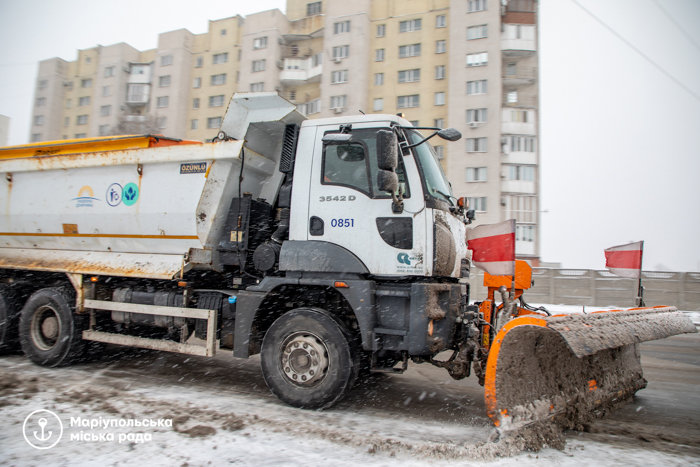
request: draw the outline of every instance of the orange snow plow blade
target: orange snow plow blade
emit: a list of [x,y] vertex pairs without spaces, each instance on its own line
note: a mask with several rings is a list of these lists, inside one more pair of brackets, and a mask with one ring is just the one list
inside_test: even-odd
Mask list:
[[638,343],[684,333],[697,332],[691,320],[673,307],[648,307],[570,315],[560,315],[547,317],[524,316],[508,321],[497,334],[488,356],[485,377],[485,396],[487,412],[495,425],[504,429],[516,428],[543,420],[552,420],[567,428],[575,428],[646,386],[639,355]]

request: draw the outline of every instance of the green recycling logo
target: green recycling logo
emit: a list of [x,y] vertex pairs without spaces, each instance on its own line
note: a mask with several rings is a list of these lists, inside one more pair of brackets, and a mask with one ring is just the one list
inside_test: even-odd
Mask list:
[[124,186],[122,194],[122,201],[125,205],[130,206],[134,204],[138,201],[139,195],[139,189],[137,185],[133,183],[129,183]]

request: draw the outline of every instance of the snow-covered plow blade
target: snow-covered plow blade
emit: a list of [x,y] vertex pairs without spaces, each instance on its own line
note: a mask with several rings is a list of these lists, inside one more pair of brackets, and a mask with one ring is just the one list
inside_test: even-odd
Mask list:
[[543,420],[551,419],[565,427],[572,428],[599,414],[604,413],[606,408],[630,397],[638,390],[646,387],[639,356],[638,343],[684,333],[697,332],[691,320],[673,307],[653,307],[609,311],[578,315],[560,315],[548,317],[524,316],[511,320],[497,334],[488,357],[485,378],[485,395],[487,411],[496,426],[506,429],[519,427]]

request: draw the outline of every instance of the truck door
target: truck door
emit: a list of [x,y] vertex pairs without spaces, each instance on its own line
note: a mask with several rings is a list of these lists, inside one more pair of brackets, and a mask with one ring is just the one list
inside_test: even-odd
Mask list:
[[372,274],[387,275],[424,275],[428,273],[428,265],[433,258],[426,258],[426,217],[419,175],[412,157],[400,157],[397,172],[405,198],[403,212],[393,212],[391,194],[378,190],[377,181],[377,130],[388,129],[388,125],[378,122],[361,125],[353,124],[349,142],[322,142],[324,134],[341,132],[338,124],[318,127],[311,173],[308,228],[308,240],[329,242],[346,249],[360,259]]

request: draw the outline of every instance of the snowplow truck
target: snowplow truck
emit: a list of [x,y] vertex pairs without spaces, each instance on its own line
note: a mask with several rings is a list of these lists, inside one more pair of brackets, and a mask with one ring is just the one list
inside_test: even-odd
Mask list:
[[36,364],[54,367],[98,355],[107,344],[211,357],[222,350],[242,359],[260,353],[262,373],[270,391],[290,406],[325,409],[344,397],[361,371],[401,372],[410,362],[436,364],[458,380],[474,372],[485,388],[486,409],[496,425],[505,427],[590,413],[600,406],[629,397],[644,385],[637,343],[695,330],[691,322],[672,307],[641,308],[575,316],[550,316],[525,304],[521,294],[531,285],[530,266],[519,261],[515,277],[486,276],[489,297],[480,303],[469,302],[470,255],[464,238],[473,215],[463,199],[454,198],[428,139],[435,136],[455,142],[462,136],[454,129],[416,128],[397,115],[361,115],[309,120],[275,93],[234,94],[216,138],[206,143],[153,136],[121,136],[31,144],[0,149],[0,347],[4,351],[20,350]]

